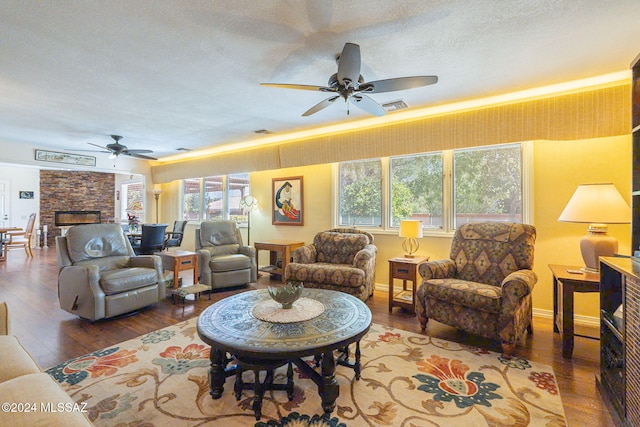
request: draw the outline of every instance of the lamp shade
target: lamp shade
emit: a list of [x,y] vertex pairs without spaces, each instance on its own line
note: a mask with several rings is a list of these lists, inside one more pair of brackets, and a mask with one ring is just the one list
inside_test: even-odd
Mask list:
[[423,236],[422,221],[418,220],[401,220],[400,224],[399,233],[399,237],[412,238],[422,238]]
[[245,211],[250,212],[255,209],[258,205],[258,201],[255,197],[248,195],[250,196],[246,196],[241,199],[239,204],[240,208],[244,209]]
[[580,184],[561,214],[558,221],[567,222],[608,224],[621,224],[630,223],[631,215],[631,210],[629,206],[622,197],[620,193],[612,183],[600,183],[596,184]]
[[585,266],[585,271],[596,273],[599,269],[599,257],[613,256],[618,250],[618,241],[612,236],[607,235],[607,224],[622,224],[629,223],[631,218],[631,209],[613,184],[609,183],[603,184],[583,184],[579,185],[558,220],[564,222],[589,223],[588,235],[582,237],[580,241],[580,247]]

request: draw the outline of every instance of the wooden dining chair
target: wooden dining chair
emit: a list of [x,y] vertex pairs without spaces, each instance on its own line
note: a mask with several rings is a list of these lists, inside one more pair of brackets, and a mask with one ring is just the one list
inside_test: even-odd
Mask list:
[[36,213],[32,213],[29,217],[26,228],[22,231],[14,231],[6,233],[7,238],[4,244],[6,249],[24,248],[24,249],[28,257],[33,257],[31,246],[31,238],[33,234],[33,230],[35,225]]

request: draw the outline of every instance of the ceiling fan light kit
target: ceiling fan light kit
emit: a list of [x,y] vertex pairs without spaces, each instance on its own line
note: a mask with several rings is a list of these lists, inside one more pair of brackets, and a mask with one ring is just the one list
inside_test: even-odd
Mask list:
[[265,86],[301,90],[308,90],[326,92],[335,94],[313,106],[301,115],[310,116],[328,107],[341,97],[347,104],[347,114],[349,114],[349,104],[351,103],[367,113],[377,116],[383,116],[388,111],[366,94],[380,93],[404,90],[435,84],[438,80],[438,76],[416,76],[395,78],[366,82],[360,73],[361,65],[360,45],[352,43],[346,43],[341,53],[337,56],[338,72],[329,77],[328,86],[321,86],[279,83],[260,83]]

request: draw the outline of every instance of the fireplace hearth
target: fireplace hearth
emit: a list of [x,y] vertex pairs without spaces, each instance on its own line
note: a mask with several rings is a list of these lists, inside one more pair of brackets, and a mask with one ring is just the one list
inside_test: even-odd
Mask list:
[[84,224],[97,224],[101,223],[101,211],[81,211],[77,210],[75,211],[55,211],[54,216],[55,226],[59,227],[62,226],[70,226]]

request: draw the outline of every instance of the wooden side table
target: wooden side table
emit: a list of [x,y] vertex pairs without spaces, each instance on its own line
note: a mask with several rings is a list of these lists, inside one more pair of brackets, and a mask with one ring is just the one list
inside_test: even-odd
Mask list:
[[[389,259],[389,312],[392,312],[392,308],[396,306],[404,308],[415,314],[416,292],[418,284],[418,266],[422,263],[428,261],[430,257],[423,257],[418,256],[411,258],[400,257]],[[394,279],[399,279],[403,281],[403,286],[401,292],[396,292],[394,288]],[[407,289],[407,281],[412,281],[412,289]]]
[[[571,358],[574,345],[574,292],[599,292],[600,277],[598,273],[586,273],[581,271],[579,266],[557,265],[550,264],[549,267],[553,275],[553,318],[554,332],[560,332],[562,340],[562,353],[564,358]],[[571,273],[568,271],[580,271],[579,273]]]
[[194,252],[182,250],[172,250],[168,251],[157,252],[153,254],[160,256],[163,262],[163,268],[166,270],[173,270],[174,279],[173,288],[176,289],[179,287],[179,272],[191,269],[193,269],[193,283],[194,285],[198,284],[198,254]]
[[[257,252],[261,250],[265,250],[270,251],[270,264],[265,267],[259,268],[259,271],[280,276],[282,281],[284,282],[284,273],[287,265],[290,261],[292,252],[299,247],[304,246],[304,242],[288,240],[270,240],[272,241],[260,242],[254,242],[254,246]],[[278,263],[279,259],[281,262],[280,266]]]

